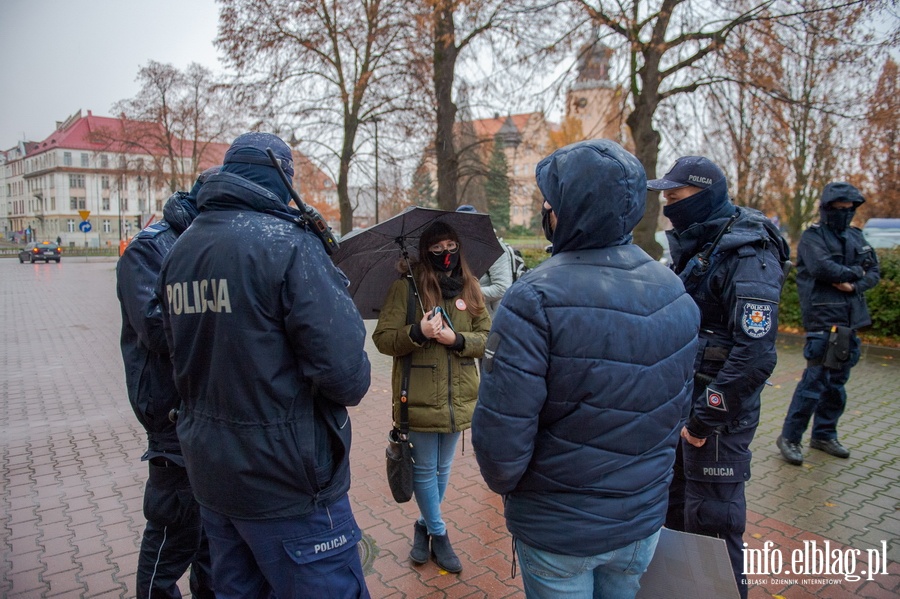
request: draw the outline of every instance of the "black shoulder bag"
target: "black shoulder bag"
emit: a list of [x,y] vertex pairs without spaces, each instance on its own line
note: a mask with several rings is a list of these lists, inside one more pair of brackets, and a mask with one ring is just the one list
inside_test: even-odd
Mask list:
[[[386,449],[386,467],[388,483],[395,501],[399,503],[407,503],[413,496],[413,461],[411,453],[411,444],[408,438],[409,429],[408,414],[408,391],[412,357],[411,353],[403,357],[402,377],[400,399],[400,412],[399,427],[393,427],[388,436],[389,443]],[[414,324],[415,312],[415,299],[412,280],[409,280],[408,290],[407,324]]]

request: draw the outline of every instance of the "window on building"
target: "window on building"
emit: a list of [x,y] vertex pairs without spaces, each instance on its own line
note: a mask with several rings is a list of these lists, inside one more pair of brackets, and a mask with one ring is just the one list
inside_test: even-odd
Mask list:
[[51,211],[56,211],[56,201],[55,197],[51,196],[50,200],[51,206]]
[[125,155],[119,155],[118,158],[118,168],[123,169],[127,168],[126,167],[126,159]]
[[85,176],[83,175],[69,174],[69,188],[85,189]]
[[101,179],[101,188],[104,189],[109,189],[110,187],[110,180],[109,176],[102,176]]
[[85,198],[79,198],[78,201],[78,210],[82,210],[86,209],[86,202]]
[[103,232],[105,233],[110,233],[111,231],[111,221],[107,219],[102,220],[102,224]]
[[81,167],[88,167],[89,165],[89,155],[86,153],[81,153],[80,157],[81,161]]
[[103,197],[101,206],[103,211],[109,211],[110,209],[110,199],[108,198],[104,198]]
[[122,199],[121,200],[121,210],[126,212],[129,210],[128,205],[128,198],[124,198]]
[[100,164],[102,168],[108,168],[109,164],[108,155],[104,154],[100,154]]
[[159,199],[155,200],[155,211],[158,212],[162,212],[163,208],[163,200]]
[[75,223],[74,219],[68,219],[67,222],[67,232],[71,233],[75,232]]
[[70,152],[64,152],[63,158],[63,162],[64,166],[72,166],[72,153]]
[[77,210],[77,199],[75,198],[70,198],[70,210]]

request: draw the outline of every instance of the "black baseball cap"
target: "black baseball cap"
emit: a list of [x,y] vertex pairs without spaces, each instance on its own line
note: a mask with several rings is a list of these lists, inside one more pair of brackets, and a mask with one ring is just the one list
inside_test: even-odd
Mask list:
[[660,191],[689,186],[693,186],[704,189],[725,178],[724,174],[718,166],[705,157],[699,156],[685,156],[678,159],[668,172],[661,178],[648,181],[647,188],[656,191]]

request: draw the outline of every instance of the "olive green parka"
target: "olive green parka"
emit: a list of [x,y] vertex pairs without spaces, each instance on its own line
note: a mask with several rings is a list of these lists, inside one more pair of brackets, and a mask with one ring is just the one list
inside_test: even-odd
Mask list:
[[[416,343],[410,336],[411,325],[407,323],[408,281],[404,278],[394,282],[390,288],[373,334],[373,340],[379,352],[393,357],[392,381],[393,395],[393,419],[395,424],[399,422],[400,389],[402,380],[403,357],[411,353],[412,357],[408,394],[409,412],[409,427],[410,431],[440,433],[459,432],[469,428],[477,399],[479,382],[475,359],[483,356],[491,321],[487,308],[476,316],[472,315],[458,298],[442,299],[441,306],[449,317],[455,331],[464,337],[465,345],[460,352],[432,340],[422,344]],[[424,316],[417,302],[414,322],[419,323]]]

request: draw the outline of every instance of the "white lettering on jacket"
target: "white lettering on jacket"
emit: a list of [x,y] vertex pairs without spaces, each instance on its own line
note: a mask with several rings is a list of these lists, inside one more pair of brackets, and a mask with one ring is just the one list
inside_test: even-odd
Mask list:
[[227,279],[205,279],[197,281],[174,283],[166,286],[169,315],[174,315],[204,313],[210,311],[219,313],[223,312],[232,313]]
[[729,467],[724,467],[710,468],[706,467],[702,469],[705,476],[733,476],[734,472],[733,468]]

